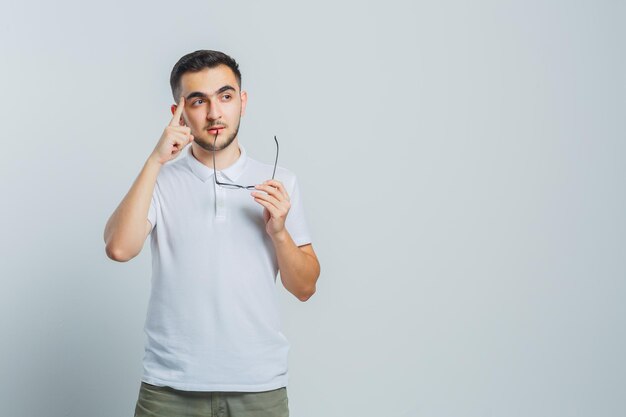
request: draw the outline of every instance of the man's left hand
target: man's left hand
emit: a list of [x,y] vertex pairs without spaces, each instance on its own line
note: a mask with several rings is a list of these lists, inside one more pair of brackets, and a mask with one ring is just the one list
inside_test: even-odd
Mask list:
[[[257,191],[253,191],[251,194],[255,201],[264,206],[263,214],[267,233],[272,237],[277,236],[285,231],[285,221],[291,205],[289,196],[285,188],[281,182],[277,180],[268,180],[256,186]],[[260,192],[265,191],[266,193]]]

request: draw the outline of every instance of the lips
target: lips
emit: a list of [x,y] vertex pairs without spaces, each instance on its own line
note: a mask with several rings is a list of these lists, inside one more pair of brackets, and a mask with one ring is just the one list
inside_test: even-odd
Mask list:
[[216,128],[212,128],[208,129],[209,134],[212,135],[217,136],[223,128],[224,127],[214,127]]

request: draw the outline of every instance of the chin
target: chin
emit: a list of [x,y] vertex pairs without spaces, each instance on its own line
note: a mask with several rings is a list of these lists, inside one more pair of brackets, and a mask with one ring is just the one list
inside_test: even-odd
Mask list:
[[218,143],[215,149],[213,145],[214,136],[211,136],[208,140],[195,138],[194,141],[199,146],[205,150],[210,152],[223,150],[232,144],[234,140],[234,137],[230,137],[223,145],[219,143],[220,138],[218,136]]

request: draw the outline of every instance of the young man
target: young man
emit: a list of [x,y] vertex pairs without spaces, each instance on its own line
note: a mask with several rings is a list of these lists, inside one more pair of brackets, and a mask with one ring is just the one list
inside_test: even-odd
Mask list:
[[[296,175],[287,169],[250,159],[238,138],[240,119],[246,110],[247,94],[241,88],[241,75],[236,62],[229,56],[217,51],[200,50],[183,56],[172,69],[170,82],[175,103],[171,108],[173,117],[128,193],[107,222],[104,233],[107,256],[123,263],[140,253],[147,235],[151,234],[152,264],[152,286],[145,327],[147,338],[143,362],[144,370],[134,416],[158,415],[163,417],[198,416],[289,416],[286,384],[289,343],[281,331],[275,286],[278,269],[284,287],[301,301],[306,301],[313,293],[321,269],[311,243]],[[278,143],[266,138],[267,146],[277,147]]]

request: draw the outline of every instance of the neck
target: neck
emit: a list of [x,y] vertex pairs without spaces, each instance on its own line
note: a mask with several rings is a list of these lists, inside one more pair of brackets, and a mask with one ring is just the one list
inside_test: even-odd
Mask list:
[[227,168],[236,162],[241,154],[238,143],[237,137],[227,148],[213,152],[205,150],[192,141],[191,148],[192,156],[209,168],[213,169],[213,153],[215,153],[215,169],[219,171]]

